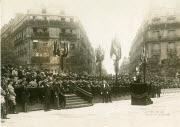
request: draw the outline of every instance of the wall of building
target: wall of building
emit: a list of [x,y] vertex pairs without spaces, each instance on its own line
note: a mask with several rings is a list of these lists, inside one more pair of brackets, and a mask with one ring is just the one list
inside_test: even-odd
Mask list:
[[[138,30],[137,34],[132,43],[130,51],[130,71],[134,71],[136,66],[138,66],[139,61],[141,53],[141,49],[144,44],[146,45],[146,49],[147,57],[150,58],[155,55],[159,55],[160,56],[160,60],[167,59],[169,58],[169,53],[175,53],[175,55],[180,56],[180,15],[177,13],[165,13],[162,15],[157,15],[158,13],[157,14],[153,14],[147,18],[146,18],[144,22],[146,22],[147,20],[147,24],[143,23],[139,30]],[[143,38],[142,40],[141,42],[141,38]]]
[[[47,68],[47,67],[52,68],[53,65],[56,69],[60,67],[59,65],[60,59],[57,59],[60,57],[55,57],[53,54],[53,47],[54,41],[59,40],[64,40],[68,41],[70,50],[69,49],[69,54],[65,61],[69,61],[73,63],[73,57],[76,57],[83,60],[84,61],[83,65],[90,66],[88,67],[91,71],[95,66],[95,57],[92,46],[91,45],[83,27],[77,18],[77,17],[67,15],[55,14],[55,15],[36,13],[28,13],[17,17],[11,21],[8,25],[3,27],[3,31],[1,35],[7,42],[8,39],[9,44],[14,47],[15,51],[18,56],[18,60],[22,61],[22,65],[32,66],[36,67],[39,66]],[[35,58],[33,57],[49,57],[49,63],[41,63],[44,65],[36,65],[31,61]],[[41,24],[37,24],[36,20],[37,21],[40,22],[44,20],[46,20],[47,25],[46,23],[45,25]],[[40,33],[47,33],[43,35],[45,36],[38,35],[38,37],[35,32]],[[60,24],[61,25],[50,24],[53,22],[59,22]],[[28,24],[30,20],[32,20],[31,24],[27,25]],[[11,38],[11,43],[9,40],[9,38]],[[76,58],[74,62],[75,64],[76,62]],[[78,66],[78,65],[73,64],[75,65],[73,66]],[[81,62],[80,65],[82,65]],[[75,38],[70,38],[73,37]]]

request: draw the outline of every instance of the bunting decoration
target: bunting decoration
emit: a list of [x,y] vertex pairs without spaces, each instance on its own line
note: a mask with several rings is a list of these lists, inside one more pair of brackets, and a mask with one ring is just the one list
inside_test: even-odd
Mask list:
[[53,55],[56,56],[57,50],[57,40],[54,41],[53,50]]
[[56,56],[61,56],[61,54],[64,58],[65,57],[68,55],[69,48],[69,46],[68,42],[64,41],[59,40],[61,41],[56,40],[55,39],[54,44],[53,48],[54,46],[53,51],[53,55]]
[[69,43],[68,45],[67,41],[61,41],[60,46],[60,54],[64,57],[66,57],[68,55],[69,47]]

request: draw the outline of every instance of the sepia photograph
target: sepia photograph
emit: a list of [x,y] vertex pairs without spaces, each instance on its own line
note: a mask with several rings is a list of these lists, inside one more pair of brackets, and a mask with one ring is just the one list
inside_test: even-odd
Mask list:
[[1,104],[1,126],[4,127],[180,127],[180,0],[0,0],[0,54]]

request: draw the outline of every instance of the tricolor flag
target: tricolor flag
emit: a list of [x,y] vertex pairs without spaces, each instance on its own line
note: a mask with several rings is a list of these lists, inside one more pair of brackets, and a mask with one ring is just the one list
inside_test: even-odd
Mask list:
[[57,52],[57,40],[54,41],[53,50],[53,55],[56,56]]
[[141,62],[145,61],[146,63],[147,61],[147,55],[145,45],[141,47]]
[[104,52],[99,45],[99,48],[96,49],[96,62],[102,62],[104,59]]
[[117,60],[121,59],[121,46],[119,41],[115,38],[115,39],[112,40],[111,45],[110,55],[112,58],[113,54],[115,55]]

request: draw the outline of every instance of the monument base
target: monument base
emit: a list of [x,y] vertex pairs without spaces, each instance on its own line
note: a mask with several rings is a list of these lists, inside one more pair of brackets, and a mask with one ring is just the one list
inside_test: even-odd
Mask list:
[[146,83],[132,83],[131,86],[131,105],[148,105],[153,103],[154,102],[150,99],[149,92],[150,94],[149,87]]
[[153,104],[153,101],[148,97],[138,98],[131,96],[131,105],[146,105]]

